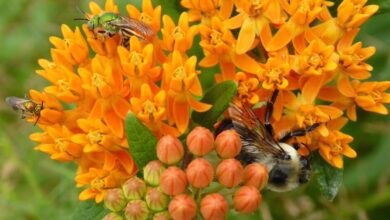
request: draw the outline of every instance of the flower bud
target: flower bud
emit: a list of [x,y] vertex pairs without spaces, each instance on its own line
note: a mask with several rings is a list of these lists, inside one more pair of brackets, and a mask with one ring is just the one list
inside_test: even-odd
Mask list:
[[149,215],[149,211],[147,206],[145,202],[141,200],[135,200],[128,202],[128,203],[125,209],[124,208],[124,213],[126,220],[144,220],[148,219]]
[[259,163],[254,163],[247,165],[244,169],[244,185],[249,186],[253,186],[260,190],[262,190],[266,185],[268,181],[268,170],[263,164]]
[[239,161],[235,159],[226,159],[221,162],[217,167],[216,173],[218,181],[223,185],[230,188],[235,186],[241,183],[243,179],[243,168]]
[[237,156],[240,153],[241,149],[241,141],[239,136],[234,130],[230,129],[231,130],[226,130],[222,132],[216,137],[215,144],[216,151],[218,155],[222,158],[233,158]]
[[167,196],[156,187],[154,188],[148,188],[145,198],[147,204],[150,210],[151,209],[153,211],[160,211],[166,209],[168,205],[169,200]]
[[157,161],[152,161],[147,164],[144,168],[143,170],[144,172],[144,180],[149,184],[152,186],[158,186],[160,182],[160,178],[161,174],[165,171],[165,168],[161,162],[156,160]]
[[121,210],[125,207],[127,202],[122,190],[123,189],[118,188],[108,189],[107,191],[104,198],[104,203],[107,208],[112,211],[116,212]]
[[112,212],[108,214],[102,219],[105,220],[123,220],[124,218],[118,214],[114,212]]
[[196,204],[192,197],[189,196],[184,194],[182,194],[174,197],[174,199],[170,202],[168,210],[173,219],[178,220],[190,220],[194,218],[196,214]]
[[213,194],[206,195],[202,200],[200,206],[201,212],[204,219],[209,220],[215,220],[224,219],[225,216],[228,210],[228,204],[224,197],[221,195],[217,193],[213,193]]
[[187,180],[186,175],[184,171],[177,167],[172,166],[165,170],[162,174],[160,180],[160,186],[163,192],[167,194],[168,195],[177,195],[183,192],[187,186]]
[[124,194],[125,197],[129,200],[136,200],[141,199],[144,197],[146,190],[146,185],[144,181],[137,177],[132,177],[123,184],[122,187]]
[[245,213],[249,213],[255,211],[259,206],[261,202],[261,196],[259,192],[255,187],[251,186],[243,186],[234,193],[233,200],[234,207],[238,212]]
[[163,211],[165,212],[159,212],[154,214],[153,216],[153,220],[171,220],[172,218],[169,213],[168,211]]
[[197,156],[203,156],[207,154],[213,150],[214,146],[214,137],[212,133],[207,128],[201,127],[196,127],[191,131],[187,137],[186,141],[188,148],[190,152]]
[[193,160],[188,166],[186,170],[186,175],[189,182],[193,187],[198,188],[203,188],[208,186],[211,182],[213,178],[214,172],[212,165],[206,160],[201,158],[200,158]]
[[182,159],[184,154],[184,150],[182,144],[180,140],[170,135],[165,135],[167,136],[164,136],[158,141],[157,146],[157,156],[160,161],[166,164],[175,164],[177,163]]

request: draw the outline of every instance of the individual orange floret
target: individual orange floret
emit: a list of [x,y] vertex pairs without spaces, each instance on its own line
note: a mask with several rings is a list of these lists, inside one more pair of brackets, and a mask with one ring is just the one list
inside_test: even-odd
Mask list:
[[233,130],[228,130],[221,132],[216,138],[215,142],[215,146],[217,154],[222,158],[233,158],[237,156],[240,153],[241,149],[241,141],[239,135]]
[[239,72],[235,75],[234,79],[238,84],[237,92],[239,100],[244,103],[246,103],[255,104],[259,102],[259,97],[257,93],[259,92],[259,81],[256,76],[256,75],[251,74],[247,74],[243,72]]
[[115,188],[107,191],[106,195],[105,193],[104,201],[105,207],[111,210],[112,211],[116,212],[121,210],[126,206],[127,202],[126,198],[125,197],[121,188]]
[[145,201],[141,200],[133,200],[129,202],[128,203],[124,210],[125,219],[131,219],[133,220],[138,219],[136,220],[148,219],[149,213],[150,212]]
[[209,186],[212,180],[213,180],[214,172],[212,165],[207,160],[200,158],[191,161],[186,170],[186,175],[189,182],[193,187],[198,188],[203,188]]
[[243,186],[234,193],[233,200],[234,207],[238,212],[245,213],[249,213],[255,211],[259,206],[261,202],[262,197],[258,190],[255,187],[251,186]]
[[184,194],[182,194],[174,197],[174,199],[170,202],[168,210],[173,219],[178,220],[189,220],[193,219],[196,215],[196,204],[192,197],[189,196]]
[[177,167],[171,166],[163,172],[160,178],[160,186],[163,192],[167,194],[172,196],[177,195],[181,193],[186,189],[187,185],[187,179],[186,175],[184,171]]
[[196,127],[189,133],[186,140],[187,146],[190,152],[197,156],[203,156],[207,154],[213,150],[214,146],[214,137],[212,133],[207,128],[201,127]]
[[216,174],[218,181],[223,185],[229,188],[231,188],[238,185],[239,184],[243,181],[243,172],[244,170],[241,164],[238,160],[234,159],[226,159],[221,162],[217,167]]
[[262,190],[266,185],[268,181],[268,171],[267,167],[260,163],[254,163],[247,165],[244,169],[244,179],[243,184],[247,186],[253,186],[260,190]]
[[177,138],[174,137],[170,135],[165,135],[167,136],[164,136],[158,141],[157,146],[157,156],[160,161],[164,163],[169,165],[178,163],[183,157],[184,153],[184,150],[181,141]]
[[221,195],[217,193],[213,193],[213,194],[206,195],[201,201],[200,206],[200,210],[202,215],[204,219],[209,220],[217,220],[224,219],[227,212],[229,208],[226,199]]

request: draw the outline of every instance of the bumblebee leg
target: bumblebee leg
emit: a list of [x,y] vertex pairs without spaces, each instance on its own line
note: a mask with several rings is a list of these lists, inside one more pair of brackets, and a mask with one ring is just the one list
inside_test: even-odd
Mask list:
[[279,139],[279,142],[285,142],[289,140],[290,138],[295,137],[304,136],[308,133],[316,129],[320,124],[321,123],[316,123],[312,125],[305,129],[300,129],[293,131],[291,131],[283,135],[284,136]]
[[275,102],[279,92],[280,91],[276,89],[273,93],[271,99],[268,101],[267,102],[265,117],[265,121],[264,125],[266,129],[271,136],[273,135],[273,128],[270,122],[271,116],[272,118],[273,110],[273,106]]

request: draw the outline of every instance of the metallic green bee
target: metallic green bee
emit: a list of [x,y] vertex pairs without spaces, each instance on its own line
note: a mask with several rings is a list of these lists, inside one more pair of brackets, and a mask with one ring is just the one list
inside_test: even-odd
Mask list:
[[40,104],[28,98],[23,99],[18,97],[10,96],[12,97],[6,97],[5,102],[10,106],[16,111],[20,110],[22,114],[21,117],[23,119],[29,117],[36,117],[36,120],[34,124],[35,126],[38,121],[40,117],[40,114],[44,107],[43,108],[43,103]]
[[129,46],[129,40],[131,36],[135,36],[140,39],[146,41],[150,41],[151,37],[155,35],[155,34],[152,28],[146,24],[140,21],[111,12],[105,12],[101,14],[93,16],[94,17],[83,19],[76,19],[79,20],[87,20],[88,29],[96,35],[99,39],[103,39],[114,36],[117,32],[121,37],[121,45],[122,45],[128,48]]

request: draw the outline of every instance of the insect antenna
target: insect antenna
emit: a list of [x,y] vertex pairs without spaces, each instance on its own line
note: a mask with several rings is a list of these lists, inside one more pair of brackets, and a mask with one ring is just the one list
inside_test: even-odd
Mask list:
[[76,9],[87,18],[77,18],[73,20],[84,20],[89,21],[90,20],[90,16],[84,11],[80,8],[81,7],[76,6]]

